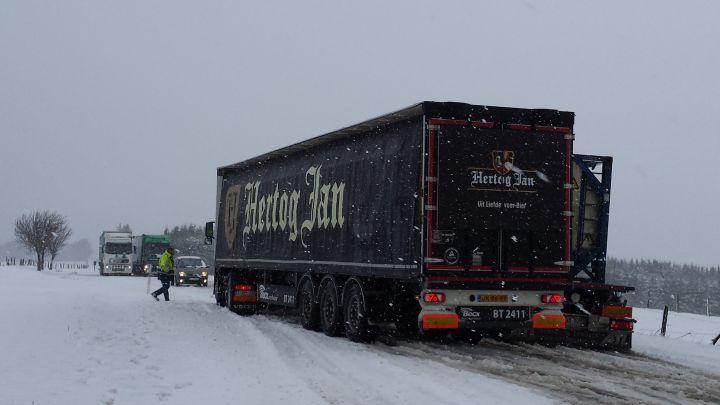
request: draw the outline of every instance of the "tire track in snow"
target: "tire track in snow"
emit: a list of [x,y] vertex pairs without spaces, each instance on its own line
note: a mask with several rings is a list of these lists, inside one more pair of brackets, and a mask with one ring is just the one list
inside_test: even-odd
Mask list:
[[284,350],[286,355],[283,359],[288,367],[293,370],[304,380],[307,385],[329,404],[367,404],[369,399],[373,403],[386,403],[387,400],[379,398],[367,398],[367,391],[357,383],[357,380],[337,363],[337,359],[329,359],[326,346],[322,346],[316,341],[323,336],[313,336],[308,334],[307,339],[301,340],[302,344],[298,344],[298,335],[288,330],[289,325],[271,320],[259,318],[255,326],[270,338],[277,347],[292,348],[297,350]]
[[[475,403],[481,399],[487,403],[498,403],[516,395],[509,391],[525,391],[525,389],[470,371],[439,364],[431,358],[396,356],[377,349],[377,345],[357,344],[342,338],[329,338],[320,333],[307,331],[286,318],[278,319],[271,317],[255,317],[257,327],[284,351],[286,364],[305,380],[308,386],[315,391],[330,404],[362,404],[373,403],[382,404],[419,403],[456,404]],[[533,392],[525,392],[523,396],[534,397]],[[548,400],[536,397],[538,404]]]
[[[317,393],[307,387],[302,378],[286,371],[284,350],[276,345],[269,336],[259,328],[257,318],[241,317],[213,304],[194,305],[188,312],[193,312],[198,319],[198,323],[211,332],[207,339],[212,340],[215,347],[222,348],[225,352],[218,361],[220,367],[226,370],[220,378],[225,382],[221,384],[228,393],[228,397],[237,396],[262,397],[265,403],[277,403],[286,402],[281,398],[294,398],[303,403],[322,403],[321,398]],[[215,358],[219,354],[213,351],[212,354]],[[249,374],[245,370],[257,370]]]
[[584,402],[604,404],[631,403],[644,404],[666,403],[670,404],[707,403],[712,404],[720,402],[720,389],[719,376],[658,359],[634,353],[624,354],[562,347],[554,348],[526,345],[513,345],[491,341],[485,341],[475,346],[457,344],[444,346],[436,343],[404,342],[398,347],[380,349],[395,354],[429,358],[452,367],[499,377],[514,383],[539,389],[563,401],[573,403]]

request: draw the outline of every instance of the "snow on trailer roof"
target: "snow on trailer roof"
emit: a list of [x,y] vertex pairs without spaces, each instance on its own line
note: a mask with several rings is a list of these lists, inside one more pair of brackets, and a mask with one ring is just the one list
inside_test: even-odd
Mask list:
[[307,150],[319,145],[368,131],[425,114],[433,114],[439,117],[468,120],[477,120],[496,121],[506,123],[522,123],[572,128],[574,121],[574,113],[570,112],[548,109],[533,109],[477,105],[455,102],[445,102],[423,101],[400,110],[374,118],[285,147],[236,163],[218,168],[217,173],[219,177],[228,171],[243,168],[262,163],[278,157],[284,157]]

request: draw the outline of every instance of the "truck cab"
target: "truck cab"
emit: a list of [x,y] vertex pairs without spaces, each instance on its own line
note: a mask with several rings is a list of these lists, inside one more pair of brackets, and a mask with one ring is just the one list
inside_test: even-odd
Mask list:
[[132,275],[133,254],[132,247],[132,234],[125,232],[120,232],[106,231],[101,234],[99,244],[99,271],[101,276],[112,275]]
[[135,260],[133,266],[133,270],[136,275],[145,276],[153,276],[157,274],[159,258],[170,245],[170,238],[166,235],[155,235],[143,234],[132,237],[132,248],[135,255]]

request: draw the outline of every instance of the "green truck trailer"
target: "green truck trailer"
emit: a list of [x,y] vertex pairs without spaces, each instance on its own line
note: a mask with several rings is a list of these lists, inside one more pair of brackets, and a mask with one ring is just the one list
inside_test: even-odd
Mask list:
[[159,258],[171,243],[169,236],[165,235],[155,235],[144,234],[132,237],[133,255],[133,274],[140,276],[148,276],[155,275],[159,269],[157,267]]

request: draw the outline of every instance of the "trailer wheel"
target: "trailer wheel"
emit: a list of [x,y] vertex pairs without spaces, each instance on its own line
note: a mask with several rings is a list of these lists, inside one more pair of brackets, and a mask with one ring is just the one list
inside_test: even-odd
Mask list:
[[353,282],[349,287],[349,290],[345,292],[343,309],[345,321],[345,332],[348,339],[355,342],[365,342],[369,340],[370,336],[365,299],[362,290],[359,285]]
[[321,289],[319,310],[320,314],[320,321],[321,327],[324,333],[329,336],[338,336],[342,328],[342,316],[341,311],[338,305],[338,293],[336,285],[333,279],[330,279],[324,283]]
[[313,290],[311,282],[306,280],[301,287],[299,295],[299,306],[302,327],[309,330],[319,330],[319,309],[317,304],[314,299]]

